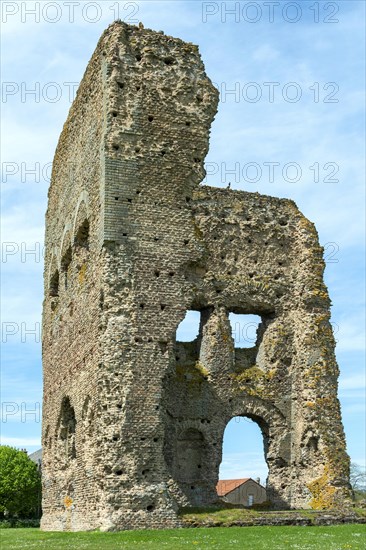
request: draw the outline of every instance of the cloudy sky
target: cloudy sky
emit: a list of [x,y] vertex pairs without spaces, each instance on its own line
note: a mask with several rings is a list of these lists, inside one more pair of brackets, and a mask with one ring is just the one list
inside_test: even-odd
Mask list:
[[[40,406],[42,395],[40,328],[42,297],[44,218],[51,163],[59,135],[76,89],[102,31],[117,17],[135,25],[141,20],[145,26],[198,44],[208,74],[221,92],[219,111],[212,127],[209,153],[206,159],[207,184],[225,187],[230,181],[233,188],[292,198],[307,217],[316,224],[326,260],[326,280],[332,300],[332,321],[337,343],[337,356],[341,372],[339,390],[348,447],[352,460],[360,464],[365,463],[364,282],[364,172],[363,147],[364,33],[365,1],[231,2],[167,1],[122,2],[114,1],[43,2],[5,1],[1,3],[2,47],[2,260],[2,442],[33,451],[40,446]],[[225,433],[221,477],[266,476],[261,437],[257,426],[246,419],[233,419]]]

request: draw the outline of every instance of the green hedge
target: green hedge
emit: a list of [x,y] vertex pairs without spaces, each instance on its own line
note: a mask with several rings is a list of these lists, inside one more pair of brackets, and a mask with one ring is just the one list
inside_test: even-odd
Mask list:
[[14,518],[10,519],[6,519],[0,520],[0,529],[15,528],[27,528],[29,527],[36,528],[40,526],[40,520],[38,519],[27,519]]

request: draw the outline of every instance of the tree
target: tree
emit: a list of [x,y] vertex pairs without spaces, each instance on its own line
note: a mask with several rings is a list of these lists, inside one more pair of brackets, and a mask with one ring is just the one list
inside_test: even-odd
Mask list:
[[350,474],[350,482],[355,495],[356,500],[365,499],[366,495],[366,470],[357,464],[355,463],[351,463]]
[[28,456],[26,452],[18,450],[9,446],[0,446],[0,513],[7,514],[11,516],[27,517],[28,518],[36,516],[39,510],[41,486],[41,477],[36,464]]

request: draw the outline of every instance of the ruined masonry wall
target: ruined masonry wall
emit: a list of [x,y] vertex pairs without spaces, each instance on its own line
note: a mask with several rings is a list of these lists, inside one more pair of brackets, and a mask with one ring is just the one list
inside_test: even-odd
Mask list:
[[[256,421],[262,430],[265,455],[269,467],[268,494],[277,507],[332,506],[339,495],[347,495],[348,463],[337,395],[337,368],[329,319],[329,298],[322,279],[324,266],[315,228],[289,200],[202,186],[210,127],[217,109],[218,93],[206,75],[196,46],[162,34],[116,22],[104,32],[90,61],[64,127],[55,155],[46,224],[45,296],[43,322],[44,405],[43,410],[43,530],[119,529],[172,527],[181,525],[176,511],[182,506],[214,503],[224,428],[233,415],[246,415]],[[230,312],[262,315],[256,345],[248,349],[235,349],[228,318]],[[176,342],[176,329],[189,308],[201,311],[200,333],[193,343]]]

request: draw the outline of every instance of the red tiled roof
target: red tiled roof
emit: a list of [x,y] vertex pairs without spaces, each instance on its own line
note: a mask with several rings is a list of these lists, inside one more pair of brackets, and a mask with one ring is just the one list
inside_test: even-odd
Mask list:
[[224,496],[232,491],[252,478],[241,478],[243,479],[223,480],[219,480],[216,486],[216,489],[218,496]]

